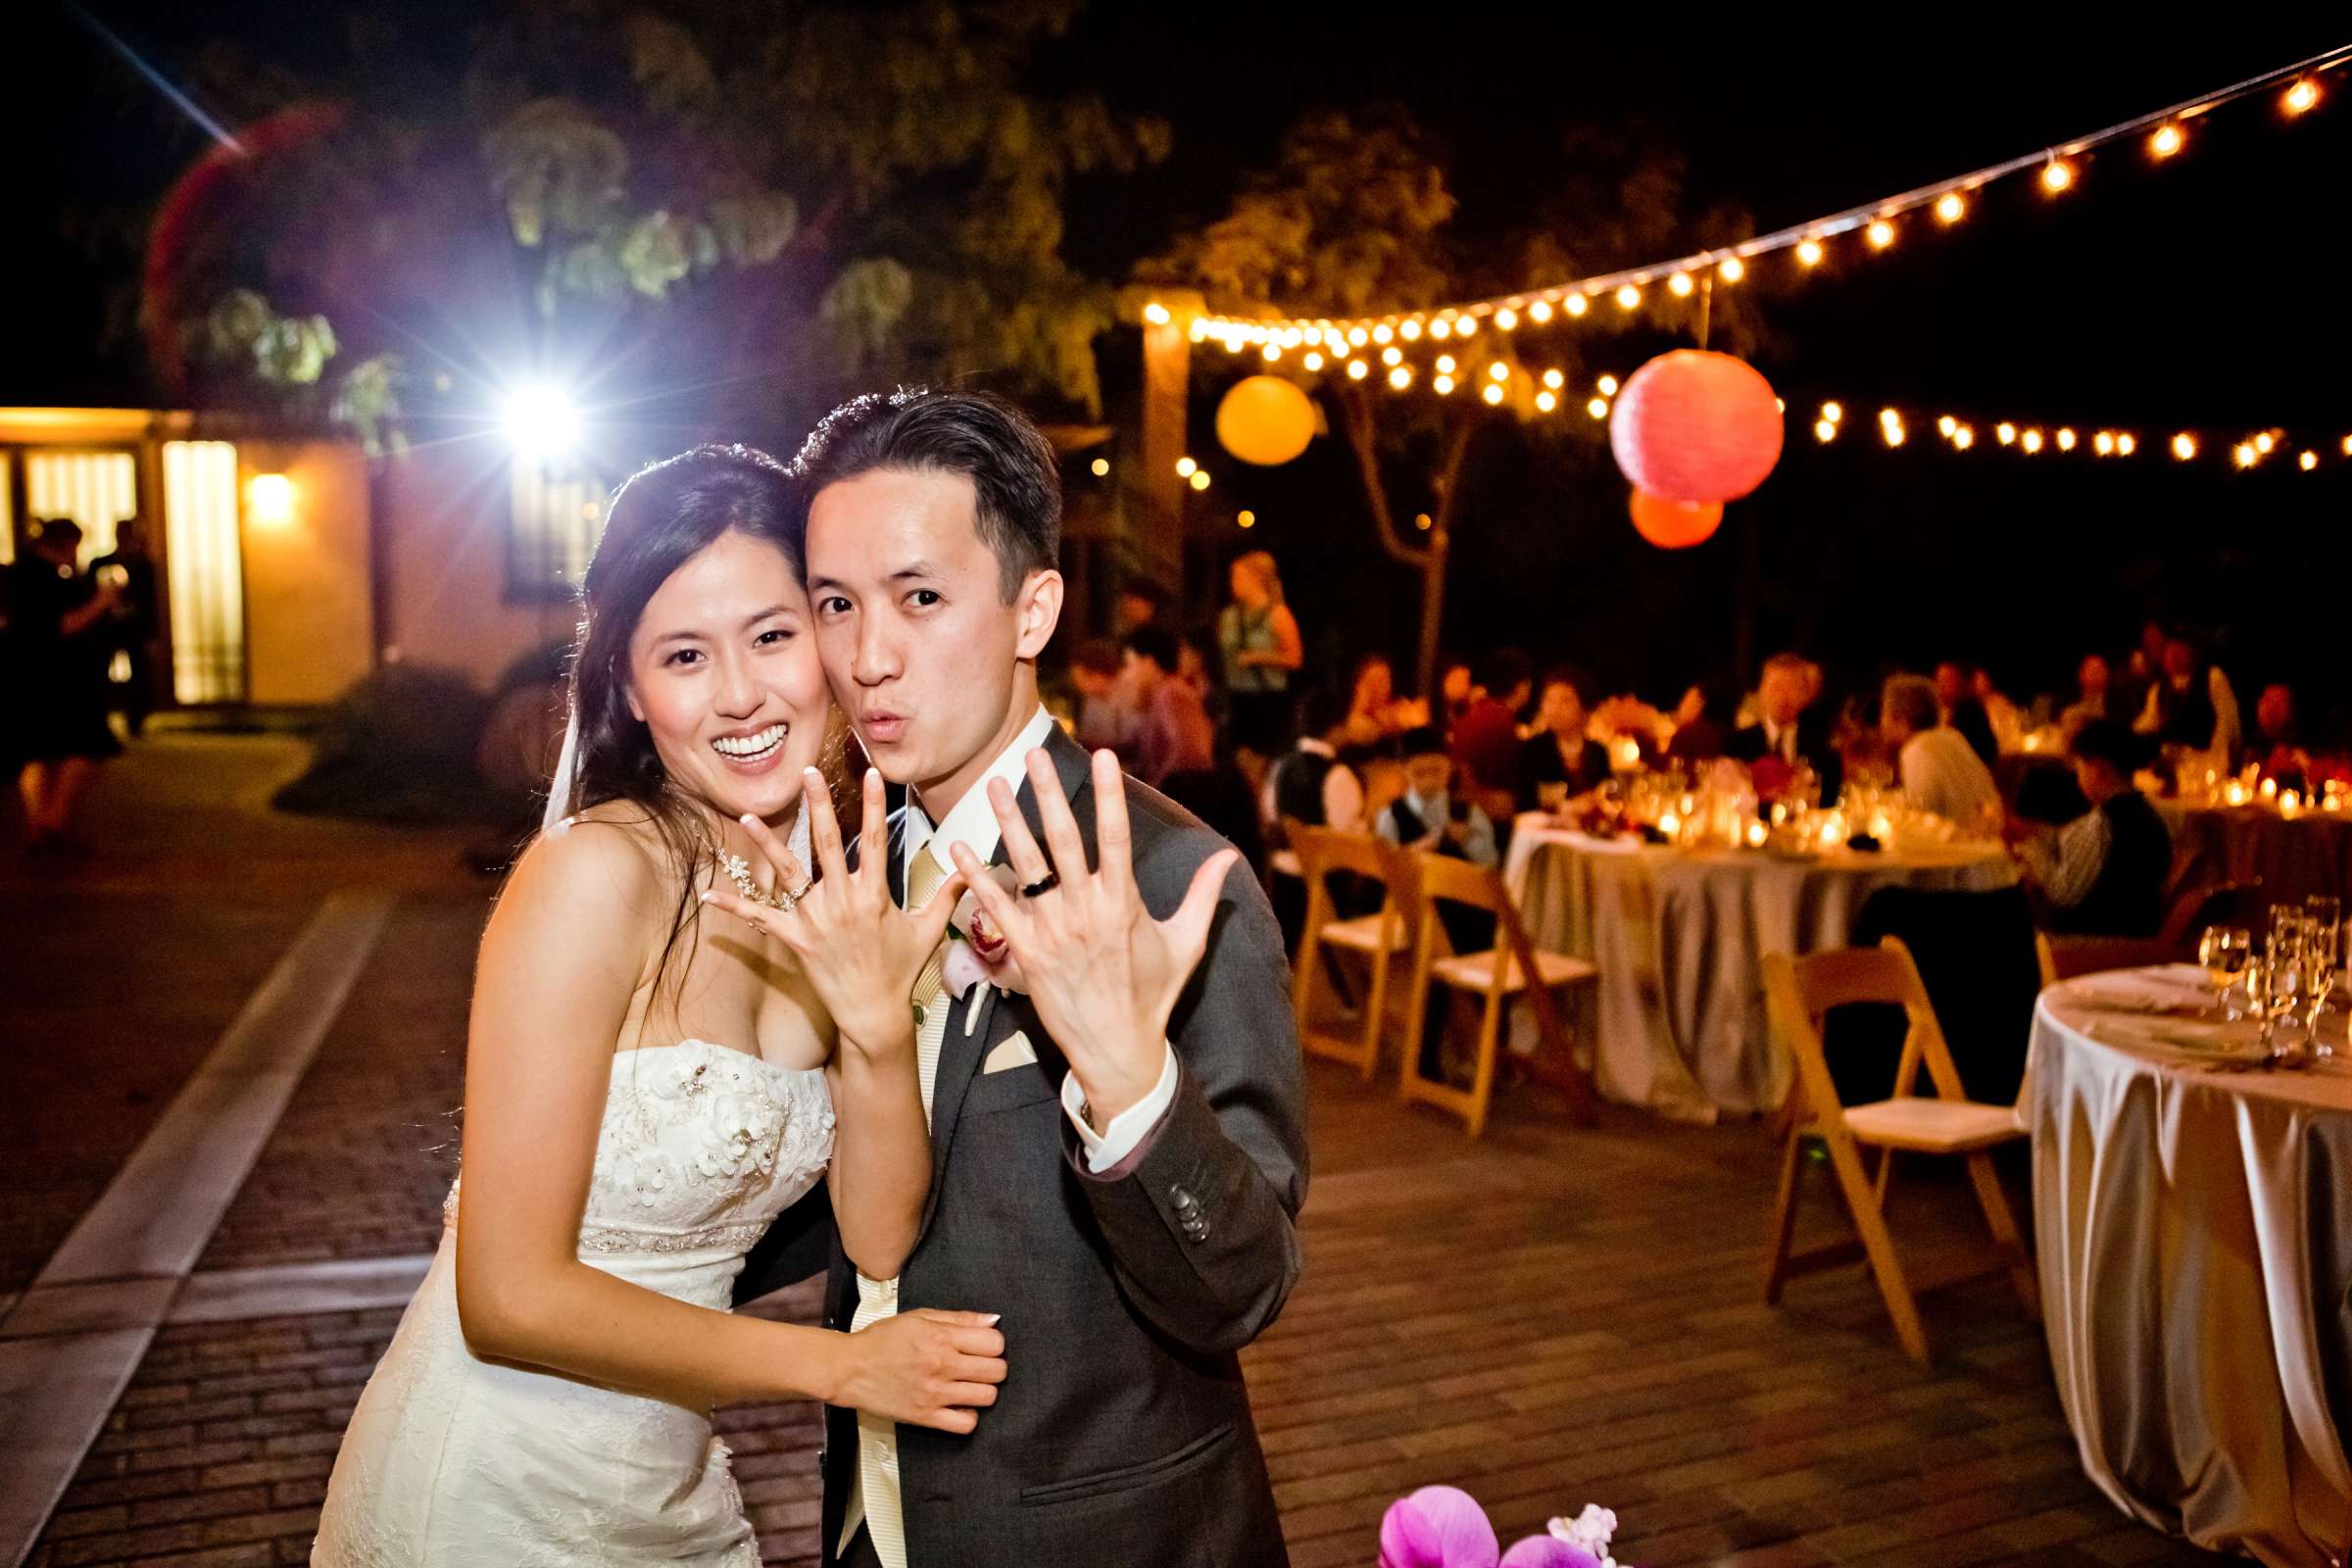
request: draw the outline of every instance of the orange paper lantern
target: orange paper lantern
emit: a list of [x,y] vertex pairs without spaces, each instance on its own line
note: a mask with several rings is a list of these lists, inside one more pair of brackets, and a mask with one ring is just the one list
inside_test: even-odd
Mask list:
[[1752,367],[1728,355],[1680,349],[1647,362],[1627,380],[1611,413],[1610,441],[1620,467],[1637,489],[1656,497],[1688,503],[1727,503],[1751,493],[1771,473],[1783,447],[1783,418],[1772,387]]
[[1630,497],[1629,510],[1637,531],[1647,541],[1663,549],[1680,549],[1697,545],[1712,536],[1722,521],[1724,507],[1721,502],[1688,503],[1663,498],[1637,488]]
[[1215,416],[1215,428],[1220,443],[1234,458],[1257,466],[1277,466],[1294,460],[1303,452],[1316,432],[1316,416],[1313,403],[1298,386],[1277,375],[1256,374],[1238,382],[1223,396]]

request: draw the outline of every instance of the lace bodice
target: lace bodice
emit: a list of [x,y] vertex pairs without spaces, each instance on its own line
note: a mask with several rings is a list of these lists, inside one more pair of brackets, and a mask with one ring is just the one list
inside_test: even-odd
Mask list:
[[[814,1186],[830,1158],[835,1121],[822,1069],[789,1069],[729,1048],[689,1040],[615,1054],[578,1242],[580,1258],[676,1296],[701,1298],[715,1293],[721,1305],[736,1264],[777,1215]],[[459,1207],[459,1184],[453,1184],[443,1214],[453,1224]]]

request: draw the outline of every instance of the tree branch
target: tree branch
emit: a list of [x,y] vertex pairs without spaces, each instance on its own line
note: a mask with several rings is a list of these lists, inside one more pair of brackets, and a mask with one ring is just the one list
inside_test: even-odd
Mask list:
[[1338,393],[1347,439],[1356,459],[1359,473],[1381,545],[1392,558],[1418,570],[1426,566],[1427,553],[1404,546],[1398,533],[1380,473],[1376,425],[1371,401],[1361,390],[1342,388]]

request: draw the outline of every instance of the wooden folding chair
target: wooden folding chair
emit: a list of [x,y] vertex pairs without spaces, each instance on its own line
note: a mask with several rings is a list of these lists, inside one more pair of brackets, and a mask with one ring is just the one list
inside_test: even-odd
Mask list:
[[[1535,949],[1496,869],[1421,852],[1409,852],[1382,843],[1393,899],[1404,903],[1418,926],[1400,1087],[1401,1103],[1426,1102],[1463,1118],[1471,1137],[1482,1137],[1489,1111],[1506,1000],[1525,995],[1533,1005],[1541,1039],[1538,1054],[1526,1063],[1529,1073],[1567,1094],[1577,1122],[1592,1120],[1592,1088],[1574,1056],[1556,989],[1592,980],[1598,970],[1588,960]],[[1484,999],[1471,1086],[1465,1091],[1422,1073],[1420,1059],[1432,980],[1470,997]],[[1490,912],[1495,919],[1496,946],[1480,953],[1454,954],[1437,906],[1447,902]]]
[[[2035,1276],[1989,1156],[1990,1149],[2028,1136],[2019,1107],[1969,1102],[1912,956],[1900,941],[1889,937],[1877,949],[1841,949],[1796,957],[1772,953],[1762,959],[1768,1014],[1774,1034],[1796,1059],[1791,1124],[1783,1152],[1764,1285],[1767,1303],[1777,1303],[1787,1279],[1862,1258],[1869,1264],[1905,1350],[1923,1363],[1930,1359],[1925,1330],[1886,1221],[1885,1200],[1895,1152],[1963,1157],[1999,1255],[1991,1265],[1939,1278],[1930,1290],[2005,1267],[2028,1313],[2040,1315]],[[1908,1026],[1890,1099],[1852,1106],[1841,1104],[1824,1054],[1819,1021],[1831,1008],[1851,1004],[1894,1004],[1904,1007]],[[1856,1232],[1855,1238],[1790,1254],[1802,1149],[1807,1138],[1822,1141]],[[1923,1064],[1936,1093],[1932,1098],[1912,1093]],[[1861,1149],[1880,1151],[1876,1181],[1866,1172]]]
[[[1378,1071],[1381,1033],[1392,962],[1411,948],[1408,918],[1388,883],[1387,869],[1373,835],[1344,833],[1292,821],[1286,830],[1307,889],[1307,906],[1294,969],[1294,1005],[1298,1036],[1305,1052],[1353,1065],[1368,1082]],[[1359,1038],[1353,1040],[1316,1028],[1311,1012],[1317,980],[1323,975],[1327,948],[1361,953],[1370,965],[1370,989]],[[1371,915],[1339,919],[1329,881],[1336,874],[1351,874],[1385,890],[1382,907]]]

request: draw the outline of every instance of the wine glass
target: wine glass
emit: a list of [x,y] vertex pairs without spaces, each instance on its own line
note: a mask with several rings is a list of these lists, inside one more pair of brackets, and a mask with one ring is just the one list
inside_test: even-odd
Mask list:
[[2200,937],[2198,958],[2216,992],[2216,1006],[2226,1020],[2233,1020],[2237,1014],[2230,1003],[2230,995],[2239,977],[2246,971],[2251,958],[2251,932],[2242,927],[2217,925],[2206,928]]
[[2341,965],[2341,902],[2333,896],[2312,895],[2304,904],[2303,979],[2308,1011],[2306,1037],[2314,1055],[2331,1055],[2332,1050],[2320,1044],[2319,1023],[2329,1003]]
[[2260,964],[2253,971],[2258,991],[2257,1010],[2262,1019],[2261,1044],[2274,1056],[2285,1054],[2274,1041],[2278,1021],[2296,1012],[2303,980],[2302,950],[2304,946],[2305,918],[2300,908],[2278,906],[2272,909],[2269,935]]

